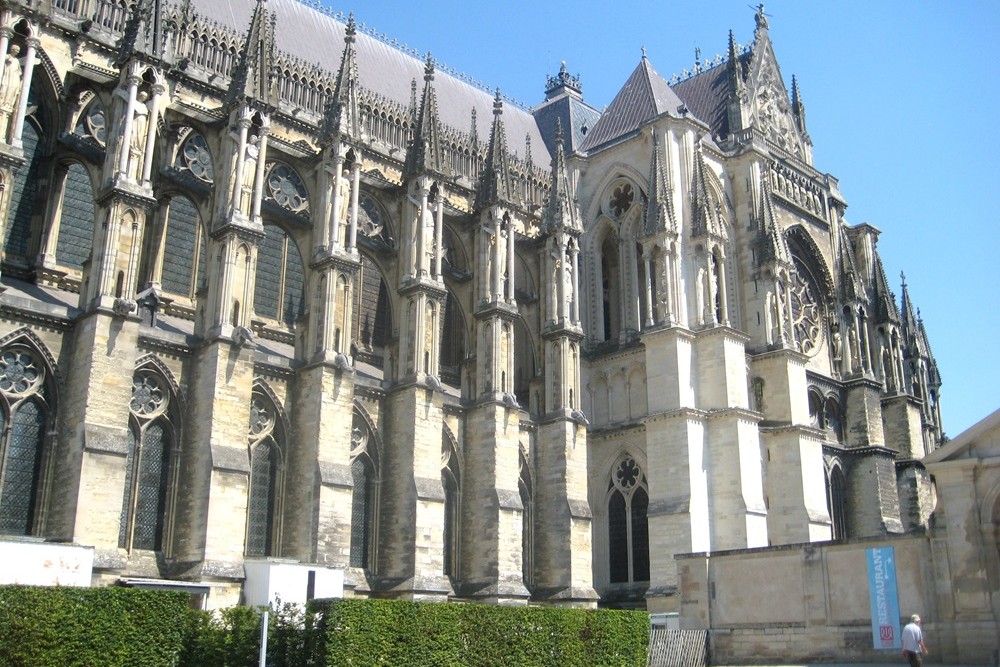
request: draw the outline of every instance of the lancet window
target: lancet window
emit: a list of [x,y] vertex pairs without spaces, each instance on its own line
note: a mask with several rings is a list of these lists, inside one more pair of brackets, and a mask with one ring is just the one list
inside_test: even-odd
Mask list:
[[168,520],[173,455],[177,436],[177,424],[174,418],[176,398],[163,377],[152,368],[144,367],[134,373],[130,409],[130,421],[128,451],[126,461],[125,482],[119,531],[119,548],[161,551],[164,547]]
[[379,453],[376,440],[367,421],[355,413],[352,429],[351,452],[351,468],[353,485],[350,554],[350,566],[374,569],[377,527],[379,475]]
[[445,510],[443,544],[443,571],[445,575],[452,577],[459,577],[461,526],[461,474],[457,450],[454,442],[447,431],[443,438],[442,459],[445,463],[442,469],[442,480],[445,497]]
[[621,457],[612,471],[608,486],[608,519],[609,581],[613,584],[644,582],[650,579],[648,526],[647,513],[649,501],[645,474],[632,456],[626,454]]
[[296,244],[292,237],[278,226],[267,224],[264,226],[265,236],[258,249],[256,280],[254,296],[254,310],[258,316],[282,322],[290,328],[303,313],[305,273],[302,260]]
[[247,516],[246,555],[254,557],[278,556],[280,551],[280,500],[283,483],[285,444],[284,426],[274,400],[259,386],[252,392],[248,436],[250,463],[250,479]]
[[0,534],[17,535],[30,535],[38,533],[48,439],[52,420],[52,410],[48,388],[48,372],[40,357],[34,350],[21,346],[9,346],[0,353]]
[[533,583],[534,542],[533,519],[534,512],[533,501],[533,488],[531,470],[523,447],[519,457],[519,493],[523,508],[522,515],[522,577],[525,586],[530,589]]
[[842,540],[848,538],[847,509],[847,487],[845,475],[839,462],[835,462],[830,468],[827,480],[827,503],[832,525],[832,537],[836,540]]

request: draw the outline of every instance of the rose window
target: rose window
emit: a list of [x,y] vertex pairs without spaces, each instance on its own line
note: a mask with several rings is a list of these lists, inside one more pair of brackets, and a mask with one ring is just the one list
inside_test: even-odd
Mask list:
[[151,374],[143,373],[135,377],[133,381],[132,396],[130,403],[130,408],[135,415],[147,418],[160,414],[165,410],[167,403],[167,394],[157,378]]
[[40,383],[42,379],[42,374],[41,370],[33,357],[25,351],[17,350],[7,350],[0,357],[0,390],[13,394],[23,394],[28,392]]
[[274,417],[272,412],[269,407],[261,397],[254,395],[251,402],[250,415],[250,434],[254,437],[259,437],[265,435],[272,429],[274,422]]
[[87,135],[93,138],[102,146],[106,146],[107,134],[107,126],[105,113],[102,105],[96,102],[90,105],[84,118],[84,129]]
[[792,318],[796,340],[800,351],[806,354],[812,354],[816,352],[821,333],[820,320],[820,310],[812,284],[803,277],[804,270],[796,261],[796,270],[792,272],[790,287]]
[[614,188],[610,196],[608,203],[608,208],[613,218],[619,218],[630,208],[635,198],[635,192],[630,183],[622,183]]
[[298,174],[292,169],[285,165],[277,164],[272,167],[267,178],[267,184],[269,192],[269,199],[273,200],[277,205],[296,213],[305,212],[308,208],[308,194],[304,184]]
[[626,457],[619,464],[614,474],[614,480],[616,485],[623,490],[627,490],[634,486],[641,477],[641,470],[638,464],[630,457]]
[[204,136],[197,133],[192,133],[183,144],[182,151],[182,156],[184,167],[199,179],[208,182],[212,182],[214,177],[211,156]]
[[366,195],[361,195],[358,204],[358,230],[364,235],[368,237],[375,237],[382,233],[384,226],[382,215],[374,200]]

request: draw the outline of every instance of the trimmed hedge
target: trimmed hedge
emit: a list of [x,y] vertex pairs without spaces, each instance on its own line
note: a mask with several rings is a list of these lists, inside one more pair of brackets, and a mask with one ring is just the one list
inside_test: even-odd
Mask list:
[[325,644],[325,665],[401,665],[422,666],[465,665],[472,667],[531,666],[646,665],[649,636],[649,616],[642,612],[457,604],[430,604],[385,600],[333,600],[317,605],[318,626]]
[[[320,600],[305,611],[293,604],[279,605],[269,616],[268,667],[328,667],[378,665],[495,667],[645,665],[649,638],[649,616],[643,612],[458,604],[413,603],[402,600]],[[257,667],[261,610],[240,606],[212,613],[190,610],[188,594],[123,588],[42,588],[0,586],[0,666],[9,667],[63,666],[68,667]]]
[[123,667],[154,667],[175,665],[181,652],[189,624],[189,595],[184,593],[149,591],[125,588],[46,588],[11,586],[0,588],[0,664],[10,667],[37,667],[41,665]]

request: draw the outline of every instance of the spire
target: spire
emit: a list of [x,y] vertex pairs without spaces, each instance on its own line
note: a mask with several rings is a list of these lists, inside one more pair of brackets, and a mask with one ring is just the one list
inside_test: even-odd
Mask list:
[[800,91],[797,83],[797,79],[794,74],[792,77],[792,112],[799,132],[804,135],[807,133],[806,124],[806,114]]
[[356,41],[356,26],[353,13],[350,13],[345,33],[345,46],[335,83],[333,95],[327,107],[321,136],[327,140],[339,134],[356,139],[361,137],[361,125],[358,107],[358,76],[355,45]]
[[745,128],[747,121],[746,103],[747,99],[746,84],[744,77],[743,68],[740,63],[733,32],[729,31],[727,66],[727,118],[730,133],[735,133]]
[[841,276],[841,289],[843,301],[852,301],[861,298],[865,290],[861,275],[856,265],[853,249],[853,245],[845,229],[841,226],[840,230],[839,255],[839,261]]
[[760,263],[770,261],[791,266],[791,255],[784,237],[781,233],[776,215],[774,211],[773,197],[771,191],[770,180],[765,176],[761,181],[761,191],[759,211],[760,254]]
[[136,54],[141,54],[156,60],[164,57],[164,43],[161,24],[162,8],[162,0],[136,0],[131,8],[113,65],[119,68]]
[[406,175],[425,173],[443,174],[445,170],[439,135],[440,134],[435,90],[433,86],[435,69],[433,57],[429,52],[426,57],[424,80],[425,84],[417,116],[413,139],[407,156]]
[[895,296],[890,289],[881,258],[876,255],[874,277],[875,281],[874,290],[875,312],[876,322],[900,323],[900,314],[895,301]]
[[480,181],[476,204],[477,208],[481,209],[495,203],[511,204],[514,200],[511,176],[509,170],[508,156],[503,119],[503,105],[499,88],[497,88],[494,103],[494,119],[484,168]]
[[563,229],[582,232],[574,209],[566,166],[564,148],[564,134],[561,119],[557,119],[556,126],[555,151],[552,161],[552,168],[549,197],[544,214],[543,228],[552,231]]
[[677,225],[673,207],[672,194],[672,188],[666,176],[661,156],[659,136],[654,128],[652,135],[652,153],[649,177],[650,189],[645,211],[645,233],[650,234],[666,231],[676,231]]
[[692,232],[693,236],[721,235],[721,226],[717,208],[718,202],[710,196],[706,178],[706,170],[701,143],[697,142],[695,149],[691,190],[693,215]]
[[274,43],[275,16],[268,11],[268,0],[257,0],[244,46],[234,71],[227,100],[227,106],[232,107],[244,102],[254,102],[270,107],[277,107],[277,93],[275,83],[273,60],[275,48]]

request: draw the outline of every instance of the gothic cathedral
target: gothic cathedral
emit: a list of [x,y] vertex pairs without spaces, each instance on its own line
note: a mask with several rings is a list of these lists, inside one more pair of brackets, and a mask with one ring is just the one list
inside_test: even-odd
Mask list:
[[645,56],[603,112],[584,101],[580,80],[564,67],[548,80],[544,102],[529,110],[334,14],[294,0],[5,0],[0,3],[0,216],[4,236],[0,309],[0,547],[86,546],[92,584],[157,586],[197,592],[209,608],[246,601],[250,574],[291,563],[343,576],[343,595],[678,610],[676,555],[909,532],[925,527],[935,502],[931,480],[919,459],[940,445],[939,373],[905,281],[898,306],[877,252],[878,228],[847,222],[837,179],[814,168],[802,92],[782,79],[762,9],[746,47],[729,35],[728,54],[666,81]]

